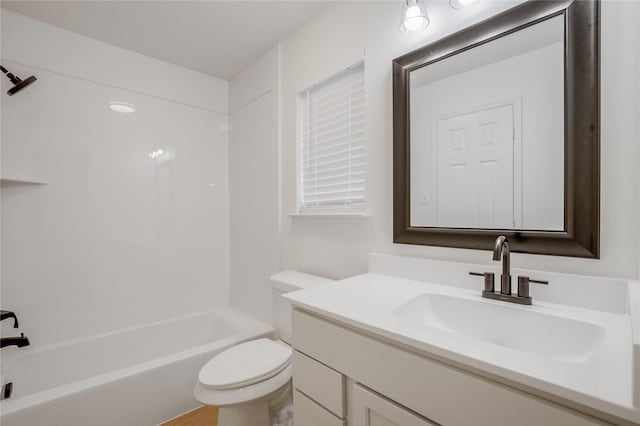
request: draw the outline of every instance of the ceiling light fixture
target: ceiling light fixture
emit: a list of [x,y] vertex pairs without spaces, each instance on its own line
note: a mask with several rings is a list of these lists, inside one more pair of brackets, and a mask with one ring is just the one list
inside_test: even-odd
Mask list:
[[429,20],[424,2],[421,0],[405,0],[402,10],[400,28],[401,32],[405,34],[421,31],[427,28],[429,24]]
[[132,113],[136,111],[136,109],[135,105],[123,102],[110,102],[108,107],[114,111],[122,113]]
[[457,9],[461,9],[472,6],[480,2],[482,0],[449,0],[449,3],[452,8]]
[[158,149],[158,150],[153,151],[148,154],[149,157],[153,159],[162,155],[165,153],[162,149]]

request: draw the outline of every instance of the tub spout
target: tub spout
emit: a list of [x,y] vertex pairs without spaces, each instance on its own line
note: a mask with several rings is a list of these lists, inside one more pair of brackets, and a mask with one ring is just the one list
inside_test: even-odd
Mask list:
[[3,348],[7,346],[11,346],[24,347],[30,345],[30,340],[26,337],[21,332],[21,336],[2,338],[0,338],[0,348]]

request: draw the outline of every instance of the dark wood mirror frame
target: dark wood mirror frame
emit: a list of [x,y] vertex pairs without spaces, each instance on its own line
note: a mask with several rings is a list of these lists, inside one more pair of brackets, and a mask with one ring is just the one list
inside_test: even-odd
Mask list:
[[[600,169],[600,55],[599,0],[553,1],[528,2],[393,60],[393,137],[394,243],[491,250],[497,235],[506,235],[509,239],[512,251],[528,253],[593,258],[599,258]],[[409,73],[415,70],[556,16],[563,16],[565,24],[564,83],[565,110],[564,191],[564,231],[414,227],[410,226],[410,154]]]

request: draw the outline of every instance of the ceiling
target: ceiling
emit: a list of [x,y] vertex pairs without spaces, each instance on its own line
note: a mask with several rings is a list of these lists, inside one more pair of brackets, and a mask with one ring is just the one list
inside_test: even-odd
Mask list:
[[2,7],[47,23],[153,57],[227,80],[257,59],[275,44],[312,17],[333,3],[326,1],[91,1],[2,1]]

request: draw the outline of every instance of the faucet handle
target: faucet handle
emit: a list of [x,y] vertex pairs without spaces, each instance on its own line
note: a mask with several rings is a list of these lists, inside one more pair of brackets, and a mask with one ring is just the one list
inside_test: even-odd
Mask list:
[[13,318],[14,322],[14,328],[18,328],[18,321],[17,317],[14,312],[9,311],[5,310],[0,310],[0,321],[9,318]]
[[484,291],[487,292],[494,292],[495,274],[491,272],[480,273],[476,272],[469,272],[469,275],[477,276],[481,276],[484,277]]
[[518,276],[518,297],[530,298],[530,283],[532,283],[548,285],[549,283],[548,281],[531,279],[527,276]]

